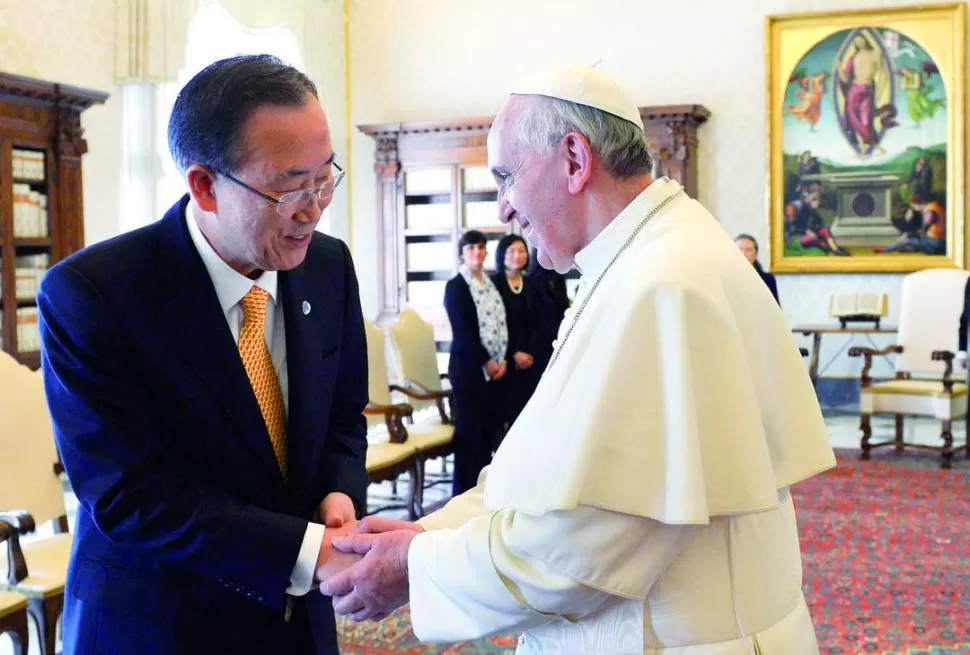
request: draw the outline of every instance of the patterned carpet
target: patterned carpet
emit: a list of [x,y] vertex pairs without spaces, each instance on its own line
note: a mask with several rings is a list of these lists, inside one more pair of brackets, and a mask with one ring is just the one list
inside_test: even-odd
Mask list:
[[[870,462],[861,462],[854,451],[837,451],[839,466],[794,488],[804,559],[804,584],[823,655],[970,655],[970,541],[967,537],[970,520],[970,460],[957,457],[953,471],[940,471],[935,454],[897,455],[883,449]],[[494,655],[514,652],[516,635],[443,646],[418,643],[409,629],[407,606],[378,624],[340,621],[341,652],[350,655],[444,654],[457,655]]]

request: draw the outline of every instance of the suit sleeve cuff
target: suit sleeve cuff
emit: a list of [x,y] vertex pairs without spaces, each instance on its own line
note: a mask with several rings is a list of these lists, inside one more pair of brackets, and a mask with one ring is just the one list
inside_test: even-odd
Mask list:
[[310,522],[307,527],[297,561],[290,578],[290,583],[285,593],[295,596],[302,596],[306,594],[313,588],[315,581],[315,572],[316,564],[325,533],[325,527],[321,524]]

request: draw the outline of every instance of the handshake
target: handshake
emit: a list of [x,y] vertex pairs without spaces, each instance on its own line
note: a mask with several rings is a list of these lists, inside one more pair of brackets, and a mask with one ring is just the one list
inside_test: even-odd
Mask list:
[[424,529],[414,523],[381,517],[369,516],[359,522],[349,522],[337,527],[327,527],[317,562],[315,577],[320,584],[320,593],[332,597],[334,610],[337,614],[350,616],[354,621],[381,620],[408,601],[408,549],[413,538]]

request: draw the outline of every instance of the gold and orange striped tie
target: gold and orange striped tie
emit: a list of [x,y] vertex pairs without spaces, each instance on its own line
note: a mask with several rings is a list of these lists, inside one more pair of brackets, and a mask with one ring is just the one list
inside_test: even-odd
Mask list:
[[265,321],[269,292],[254,285],[240,302],[243,312],[243,319],[240,331],[238,345],[241,358],[250,381],[270,437],[275,455],[282,473],[286,478],[286,416],[278,377],[266,342],[265,331]]

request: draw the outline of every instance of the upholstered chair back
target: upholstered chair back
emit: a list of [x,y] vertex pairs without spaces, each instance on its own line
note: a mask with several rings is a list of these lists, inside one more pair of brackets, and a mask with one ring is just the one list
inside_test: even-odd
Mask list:
[[[412,381],[431,391],[442,391],[433,327],[427,322],[413,309],[405,309],[401,313],[397,322],[390,327],[390,336],[395,352],[397,367],[402,383]],[[434,405],[434,401],[412,399],[408,401],[418,409]]]
[[51,419],[46,401],[42,374],[22,365],[7,353],[0,350],[0,510],[27,510],[38,526],[65,515],[63,488],[54,466],[58,460]]
[[932,376],[942,376],[944,369],[943,361],[932,361],[931,356],[932,351],[947,350],[955,353],[958,348],[959,321],[963,308],[965,287],[970,273],[964,270],[948,269],[928,269],[907,275],[903,280],[897,343],[903,347],[903,352],[896,357],[896,372],[910,373],[917,377]]
[[[367,345],[368,363],[368,394],[370,403],[381,405],[391,405],[387,367],[385,356],[385,336],[383,330],[369,320],[365,319],[365,329]],[[369,426],[384,425],[384,417],[380,415],[368,415],[366,417]]]

